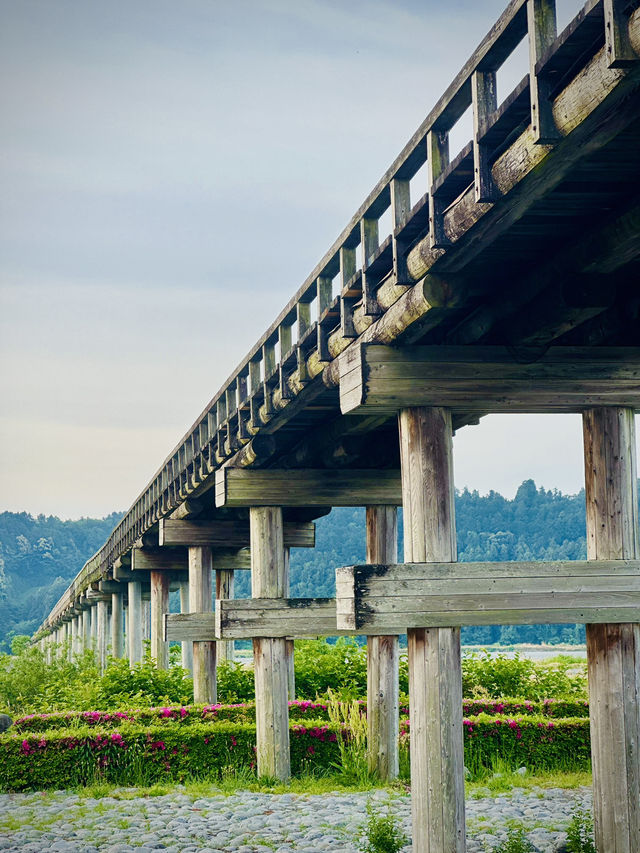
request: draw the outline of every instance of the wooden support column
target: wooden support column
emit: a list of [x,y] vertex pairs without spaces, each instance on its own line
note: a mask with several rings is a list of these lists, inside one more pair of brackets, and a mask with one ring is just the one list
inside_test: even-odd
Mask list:
[[[397,636],[367,636],[367,708],[369,769],[383,780],[391,780],[398,776],[399,693],[399,648]],[[373,506],[366,509],[366,563],[371,564],[385,564],[397,562],[397,512],[395,506]]]
[[91,649],[91,607],[85,606],[82,616],[82,634],[83,650]]
[[127,614],[128,618],[127,631],[128,659],[131,667],[142,660],[143,649],[142,630],[142,584],[138,581],[129,581],[127,585],[128,595],[128,603]]
[[151,623],[150,600],[150,593],[143,593],[141,601],[142,636],[144,646],[144,641],[150,641],[151,637]]
[[[228,600],[234,598],[234,570],[216,570],[216,600]],[[217,651],[217,662],[234,660],[234,640],[217,641],[216,647]]]
[[[192,642],[182,640],[181,645],[182,654],[181,661],[182,667],[193,675],[193,646]],[[184,614],[189,612],[189,581],[179,581],[180,605],[180,613]]]
[[[259,776],[268,775],[284,781],[290,777],[290,756],[288,714],[288,675],[286,638],[253,638],[256,705],[257,751],[257,768]],[[286,594],[286,562],[284,545],[282,508],[278,507],[250,507],[251,570],[252,598],[283,598]]]
[[[408,630],[408,652],[411,731],[411,764],[413,853],[465,853],[464,778],[460,628],[446,628],[416,628]],[[402,410],[399,417],[404,523],[404,560],[410,562],[455,561],[457,557],[455,528],[451,414],[447,409],[422,407]]]
[[[597,849],[603,853],[636,853],[640,848],[640,625],[636,623],[586,625],[590,705],[591,751],[592,756],[595,835]],[[630,559],[640,557],[635,447],[634,410],[608,406],[583,413],[587,523],[587,559]]]
[[108,633],[108,605],[106,600],[100,599],[96,603],[97,643],[97,647],[98,665],[101,673],[105,671],[107,659]]
[[98,635],[98,625],[97,606],[97,602],[91,600],[91,615],[90,619],[91,635],[91,646],[94,651],[97,651]]
[[[292,701],[296,699],[295,684],[295,651],[293,638],[287,637],[285,641],[286,662],[287,668],[288,694],[289,700]],[[284,596],[289,599],[290,593],[290,547],[285,547],[284,551],[285,565],[284,588]]]
[[111,650],[114,658],[122,658],[124,653],[123,611],[123,594],[120,592],[113,592],[111,596]]
[[159,670],[167,670],[169,666],[169,644],[164,639],[164,614],[169,611],[169,577],[164,571],[150,571],[151,599],[151,656]]
[[[189,609],[192,613],[212,611],[212,549],[207,546],[189,547],[188,553],[189,587]],[[216,664],[216,643],[211,641],[193,643],[193,667],[194,701],[198,703],[215,703],[217,699]]]

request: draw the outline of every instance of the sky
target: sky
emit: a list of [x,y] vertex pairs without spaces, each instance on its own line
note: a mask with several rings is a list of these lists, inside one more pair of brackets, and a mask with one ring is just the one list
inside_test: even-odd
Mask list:
[[[309,274],[502,11],[504,0],[235,0],[0,0],[0,509],[68,517],[101,516],[130,505],[217,390]],[[454,439],[455,485],[512,495],[523,479],[574,494],[583,481],[580,416],[509,416],[489,416]],[[519,49],[498,77],[498,95],[506,94],[524,72],[525,51]],[[465,119],[453,135],[452,154],[471,137]],[[580,2],[560,0],[560,26],[578,10]]]

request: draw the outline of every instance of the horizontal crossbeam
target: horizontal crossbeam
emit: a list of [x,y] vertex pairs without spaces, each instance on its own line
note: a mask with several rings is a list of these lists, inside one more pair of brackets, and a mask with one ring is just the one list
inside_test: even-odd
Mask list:
[[340,358],[340,403],[343,414],[369,411],[394,412],[402,408],[425,405],[449,407],[454,413],[535,412],[579,412],[594,406],[617,405],[640,408],[640,348],[599,348],[554,347],[545,353],[523,350],[515,352],[504,347],[484,346],[420,346],[399,348],[370,344],[349,348]]
[[363,633],[425,627],[445,627],[496,624],[613,623],[640,621],[640,560],[622,560],[604,561],[587,561],[470,563],[410,563],[390,565],[362,565],[338,568],[336,572],[337,628]]
[[[159,546],[203,546],[237,548],[249,547],[250,541],[249,522],[232,521],[187,520],[159,519]],[[315,547],[315,525],[311,522],[284,522],[284,547]],[[234,565],[222,566],[217,563],[215,568],[242,568],[243,566]]]
[[[188,556],[186,548],[178,552],[174,549],[140,549],[134,548],[131,552],[131,572],[146,571],[188,572]],[[218,551],[214,554],[213,563],[213,569],[220,570],[250,569],[250,552],[246,549]]]
[[165,632],[167,641],[205,641],[227,639],[244,639],[256,637],[281,638],[299,638],[353,634],[353,631],[339,631],[336,625],[336,601],[332,598],[299,598],[281,599],[260,598],[256,599],[217,600],[215,613],[165,614]]
[[386,470],[335,470],[311,469],[281,470],[277,469],[257,470],[222,468],[216,472],[215,496],[217,507],[268,506],[329,506],[402,505],[400,471]]

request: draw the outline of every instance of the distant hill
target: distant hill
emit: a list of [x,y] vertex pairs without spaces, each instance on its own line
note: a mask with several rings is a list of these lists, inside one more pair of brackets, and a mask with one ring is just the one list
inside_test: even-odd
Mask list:
[[[5,512],[0,515],[0,642],[9,632],[32,634],[84,563],[104,542],[121,517],[119,512],[105,518],[63,522],[57,518]],[[520,487],[512,501],[493,491],[485,496],[465,490],[456,494],[456,512],[458,536],[458,559],[466,561],[580,559],[586,558],[584,491],[574,496],[538,487],[528,479]],[[335,508],[331,514],[317,520],[317,544],[315,549],[293,549],[291,560],[291,594],[302,597],[317,597],[334,595],[334,567],[365,561],[364,508]],[[584,638],[583,626],[486,626],[464,629],[462,638],[469,643],[509,642],[581,642]],[[237,572],[236,596],[249,596],[249,572]],[[400,561],[402,557],[402,530],[400,517]]]
[[[102,546],[123,514],[114,512],[103,519],[82,519],[75,521],[61,521],[58,517],[40,515],[35,518],[25,512],[20,513],[2,512],[0,516],[0,642],[10,633],[32,634],[36,629],[89,557]],[[0,643],[0,649],[8,645]]]

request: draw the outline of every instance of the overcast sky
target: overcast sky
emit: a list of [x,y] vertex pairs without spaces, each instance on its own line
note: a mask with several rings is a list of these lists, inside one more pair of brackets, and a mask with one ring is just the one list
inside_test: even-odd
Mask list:
[[[126,0],[0,0],[0,114],[3,123],[0,151],[0,509],[74,517],[99,515],[128,507],[209,400],[319,260],[501,12],[504,0],[349,0]],[[523,479],[575,493],[582,485],[580,417],[494,417],[456,436],[456,485],[512,494]],[[504,91],[524,74],[522,50],[498,79]],[[561,24],[581,4],[560,2]],[[470,137],[463,126],[456,138],[461,145]]]

